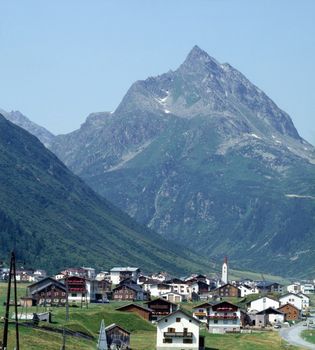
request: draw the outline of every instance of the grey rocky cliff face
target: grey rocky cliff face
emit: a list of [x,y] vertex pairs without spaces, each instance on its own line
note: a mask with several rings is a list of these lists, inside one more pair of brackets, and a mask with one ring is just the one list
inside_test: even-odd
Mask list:
[[1,109],[0,112],[6,119],[19,126],[26,130],[35,136],[47,147],[51,144],[54,138],[54,135],[46,129],[41,126],[38,125],[31,121],[19,111],[15,111],[7,112]]
[[288,150],[313,162],[315,158],[313,147],[300,138],[289,116],[275,105],[262,91],[252,84],[239,72],[228,64],[221,64],[211,57],[204,51],[195,46],[181,66],[176,70],[154,77],[133,84],[114,113],[96,113],[97,124],[89,122],[90,116],[80,129],[70,134],[57,137],[50,148],[73,170],[79,174],[95,172],[95,167],[101,173],[119,165],[129,154],[135,153],[162,132],[175,117],[190,119],[202,116],[213,119],[222,140],[218,152],[222,151],[256,138],[268,143],[278,145],[289,145]]

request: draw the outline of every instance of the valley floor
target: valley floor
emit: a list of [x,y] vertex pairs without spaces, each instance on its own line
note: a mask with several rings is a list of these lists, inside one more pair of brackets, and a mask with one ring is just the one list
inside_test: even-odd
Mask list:
[[[65,312],[64,308],[51,308],[53,316],[53,323],[49,326],[60,329],[64,326],[68,329],[75,331],[79,331],[94,337],[93,341],[69,336],[66,339],[66,350],[91,350],[96,348],[98,334],[101,320],[104,319],[105,325],[115,323],[120,325],[131,332],[131,348],[135,350],[155,350],[156,334],[155,326],[134,314],[116,311],[116,308],[127,303],[121,302],[112,302],[108,304],[92,304],[87,308],[70,307],[70,321],[65,324]],[[205,330],[201,330],[202,334],[205,335],[206,343],[206,350],[222,350],[226,349],[241,350],[285,350],[302,350],[304,347],[297,347],[289,345],[286,341],[282,339],[276,331],[260,332],[249,334],[238,334],[216,335],[210,334]],[[46,331],[42,329],[36,329],[20,326],[20,350],[60,350],[62,343],[62,338],[61,334]],[[3,302],[5,298],[5,286],[0,284],[0,313],[4,316],[4,309]],[[15,328],[11,323],[9,337],[9,350],[14,349]],[[27,313],[45,311],[34,307],[27,310]],[[25,294],[25,285],[19,285],[19,295]],[[0,326],[0,336],[2,340],[3,322]],[[187,310],[191,309],[191,305],[186,304]],[[46,324],[42,322],[40,327]]]

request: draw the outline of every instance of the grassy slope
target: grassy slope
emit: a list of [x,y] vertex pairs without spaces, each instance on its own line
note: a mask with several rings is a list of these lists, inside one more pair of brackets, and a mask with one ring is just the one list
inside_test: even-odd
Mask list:
[[108,268],[114,265],[137,265],[148,271],[163,270],[185,274],[189,271],[203,271],[207,265],[197,256],[185,251],[177,245],[171,246],[165,239],[137,223],[91,190],[84,182],[74,175],[49,151],[33,136],[9,122],[0,116],[0,181],[1,185],[0,198],[0,259],[6,259],[10,250],[14,248],[20,261],[25,261],[29,266],[53,270],[68,266],[90,265],[100,268]]
[[[293,193],[315,195],[315,187],[312,180],[315,175],[315,167],[297,159],[286,159],[288,167],[294,162],[294,167],[284,177],[272,167],[268,168],[254,156],[250,157],[243,156],[252,149],[233,150],[224,156],[216,155],[217,137],[211,121],[195,119],[191,121],[184,120],[176,121],[141,153],[126,164],[124,168],[95,177],[86,179],[94,189],[111,199],[121,208],[135,212],[135,217],[139,222],[148,223],[156,230],[168,237],[179,239],[186,245],[193,248],[201,254],[206,254],[216,259],[228,254],[236,267],[243,269],[256,269],[265,273],[269,272],[291,276],[302,274],[307,277],[313,272],[314,267],[311,263],[315,258],[315,249],[310,249],[314,243],[314,220],[315,210],[314,201],[288,198],[284,194]],[[264,152],[270,152],[268,146],[264,146]],[[280,160],[282,155],[279,150],[277,156]]]
[[[88,308],[70,308],[70,321],[65,324],[65,310],[62,308],[53,308],[53,327],[61,328],[64,324],[67,328],[74,330],[81,331],[94,336],[97,339],[101,319],[104,319],[106,325],[113,323],[117,323],[132,332],[131,339],[131,345],[134,350],[155,350],[156,334],[155,326],[148,322],[133,314],[116,311],[116,308],[125,304],[124,302],[111,302],[110,304],[102,305],[92,305]],[[218,349],[222,350],[226,349],[241,350],[267,350],[271,349],[278,350],[286,349],[295,350],[300,350],[296,347],[290,347],[281,340],[276,332],[259,333],[239,335],[212,335],[202,330],[202,334],[206,336],[206,342],[207,350]],[[59,350],[62,342],[61,335],[52,333],[41,330],[36,330],[20,327],[21,337],[21,349],[40,350],[44,349],[51,350]],[[87,350],[95,348],[96,341],[89,341],[67,337],[67,349]],[[0,315],[4,314],[3,303],[5,296],[6,288],[5,284],[0,284]],[[10,347],[13,347],[15,333],[11,326],[9,339],[10,343]],[[18,296],[25,294],[25,283],[18,285]],[[195,304],[189,303],[182,306],[189,311]],[[35,312],[36,307],[27,312]],[[1,331],[0,334],[1,337],[2,327],[0,322]],[[44,311],[44,307],[43,309],[38,311]]]
[[304,330],[302,333],[302,337],[307,341],[311,343],[314,343],[315,345],[315,329],[313,330]]

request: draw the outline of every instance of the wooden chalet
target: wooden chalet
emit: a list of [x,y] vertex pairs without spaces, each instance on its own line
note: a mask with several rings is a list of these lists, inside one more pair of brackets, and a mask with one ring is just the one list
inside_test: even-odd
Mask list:
[[280,295],[283,291],[283,285],[280,284],[276,282],[275,282],[262,281],[257,284],[257,287],[260,293],[274,293],[272,292],[280,293]]
[[161,298],[157,298],[159,299],[152,300],[145,303],[151,311],[152,312],[151,319],[152,321],[156,321],[165,316],[171,313],[172,313],[178,309],[178,305],[167,300]]
[[213,291],[214,294],[219,296],[220,297],[240,297],[240,290],[235,286],[229,283],[227,283],[220,287],[219,287]]
[[117,349],[126,350],[130,349],[130,332],[126,330],[120,326],[114,323],[106,327],[105,328],[107,341],[107,345],[109,350],[115,350]]
[[129,301],[140,301],[147,300],[149,299],[149,295],[150,294],[145,291],[143,291],[142,287],[136,284],[122,284],[113,289],[112,294],[112,298],[113,300],[117,300],[124,301],[122,300]]
[[208,328],[210,332],[221,332],[223,333],[229,331],[239,331],[241,326],[241,313],[240,308],[236,305],[226,301],[222,301],[209,307],[208,316]]
[[138,304],[137,304],[132,303],[115,309],[118,311],[134,313],[138,315],[144,319],[148,321],[152,320],[151,319],[152,310]]
[[200,281],[194,280],[196,281],[190,281],[186,283],[188,283],[190,287],[190,291],[191,295],[190,294],[190,299],[194,301],[200,300],[200,296],[205,296],[207,297],[209,295],[210,287],[206,282]]
[[[64,306],[66,302],[66,286],[62,283],[57,281],[50,277],[48,277],[43,279],[38,282],[32,284],[27,287],[28,298],[32,298],[32,305],[57,306]],[[30,301],[27,302],[30,303]]]
[[86,303],[87,301],[87,294],[86,281],[85,277],[77,276],[71,276],[66,278],[65,283],[67,284],[68,288],[68,296],[69,302],[74,303]]
[[95,300],[97,301],[107,299],[111,296],[112,284],[111,282],[105,279],[103,279],[99,281],[94,282],[96,283],[96,287]]
[[283,305],[278,308],[278,310],[285,314],[284,319],[286,321],[295,321],[299,319],[300,317],[301,312],[300,311],[297,307],[289,303]]

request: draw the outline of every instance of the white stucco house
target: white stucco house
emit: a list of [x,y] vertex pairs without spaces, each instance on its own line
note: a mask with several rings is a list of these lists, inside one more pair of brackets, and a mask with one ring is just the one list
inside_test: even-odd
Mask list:
[[301,284],[298,282],[296,282],[287,286],[287,292],[289,293],[293,293],[297,294],[297,293],[301,292]]
[[306,295],[302,293],[298,293],[298,296],[301,297],[302,301],[302,310],[306,310],[309,309],[310,303],[310,298]]
[[160,319],[157,323],[157,335],[156,350],[171,350],[175,349],[184,350],[200,350],[204,349],[204,338],[199,336],[199,328],[200,322],[196,319],[184,311],[180,309]]
[[172,290],[172,292],[177,293],[183,296],[184,300],[185,299],[189,298],[190,292],[189,284],[182,280],[177,278],[173,278],[173,279],[163,282],[171,286]]
[[315,288],[314,284],[308,283],[304,283],[306,284],[301,285],[301,292],[304,294],[314,294],[315,292]]
[[169,301],[173,303],[180,303],[184,300],[183,295],[180,294],[175,292],[168,292],[160,295],[161,298]]
[[164,294],[167,293],[171,292],[172,290],[171,286],[168,285],[164,283],[160,282],[161,283],[144,283],[143,286],[144,290],[149,291],[152,298],[153,297],[159,297]]
[[277,310],[271,307],[261,311],[256,314],[255,322],[254,326],[265,326],[269,324],[272,325],[276,324],[283,323],[285,318],[285,314],[279,310]]
[[287,293],[279,298],[280,306],[285,305],[288,303],[293,305],[298,309],[301,311],[303,306],[303,300],[299,295],[292,293]]
[[140,274],[140,269],[136,267],[115,267],[110,270],[110,279],[112,283],[116,285],[118,284],[125,279],[130,278],[136,282]]
[[262,297],[261,297],[250,302],[248,309],[248,311],[254,311],[259,312],[268,308],[271,308],[278,309],[280,305],[279,301],[278,301],[266,296]]
[[240,291],[240,296],[242,297],[246,297],[248,295],[254,294],[258,294],[259,292],[259,291],[256,287],[252,287],[245,285],[239,285],[238,288]]

